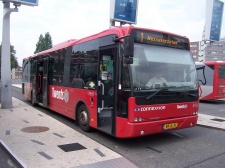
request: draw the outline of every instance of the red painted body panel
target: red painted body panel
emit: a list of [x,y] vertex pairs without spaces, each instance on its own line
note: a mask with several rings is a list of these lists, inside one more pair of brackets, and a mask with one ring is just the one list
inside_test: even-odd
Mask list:
[[[225,99],[225,78],[219,78],[219,67],[220,65],[225,66],[225,62],[223,62],[217,61],[219,62],[213,61],[209,61],[211,62],[203,62],[201,63],[207,66],[214,66],[214,69],[213,76],[208,76],[209,79],[210,77],[213,82],[213,86],[201,86],[202,94],[204,96],[200,97],[200,100],[210,100]],[[207,77],[207,74],[206,75]]]
[[[171,130],[163,130],[162,128],[163,124],[178,122],[178,127],[172,130],[180,129],[191,127],[196,125],[198,116],[191,114],[195,111],[198,111],[198,102],[190,103],[182,103],[169,105],[169,104],[160,105],[144,106],[137,106],[135,103],[135,98],[129,98],[128,102],[129,104],[129,115],[127,119],[126,118],[116,117],[116,137],[121,138],[126,138],[142,136],[140,132],[145,131],[144,135],[152,134],[157,133],[171,131]],[[90,113],[90,126],[97,129],[97,93],[95,90],[91,90],[72,88],[51,85],[48,89],[49,89],[49,109],[53,110],[72,119],[76,119],[75,116],[75,110],[78,102],[81,101],[85,103]],[[134,118],[140,118],[141,117],[143,122],[134,122]],[[29,94],[23,95],[28,99],[30,98]],[[28,90],[24,92],[30,93],[32,91],[26,87]],[[135,109],[140,109],[148,111],[135,111]],[[26,83],[25,86],[27,85],[32,87],[31,84]],[[63,93],[67,92],[67,98]],[[160,109],[160,107],[164,107],[165,105],[165,109]],[[95,101],[91,102],[91,97]],[[177,108],[182,107],[184,108]]]
[[[157,121],[146,122],[138,123],[130,123],[126,118],[122,118],[118,117],[116,119],[117,126],[116,124],[116,137],[121,138],[127,138],[143,136],[146,135],[159,133],[171,131],[172,130],[181,129],[195,126],[197,122],[198,116],[196,115],[191,116],[178,118],[161,120]],[[162,130],[163,124],[175,123],[173,122],[177,122],[178,123],[178,127],[174,129],[166,130]],[[142,136],[141,132],[142,131],[144,131],[144,134]]]
[[128,110],[129,111],[128,114],[129,114],[128,118],[128,122],[134,122],[134,118],[139,118],[141,117],[143,121],[148,121],[146,122],[157,120],[161,120],[173,118],[185,117],[188,116],[193,115],[193,112],[198,111],[199,102],[187,102],[170,104],[146,105],[142,105],[140,106],[136,105],[135,100],[135,98],[129,98],[128,103],[129,103]]
[[[81,101],[85,103],[89,111],[90,115],[90,126],[94,128],[97,128],[97,94],[95,90],[91,90],[72,88],[64,87],[60,86],[56,86],[50,85],[48,88],[49,92],[48,99],[48,108],[52,110],[68,117],[75,120],[75,111],[77,104],[77,103]],[[24,96],[27,100],[31,100],[31,97],[32,83],[24,83],[24,89],[25,93]],[[65,101],[64,94],[66,90],[67,92],[68,97],[68,102]],[[55,92],[55,94],[53,94],[53,89]],[[90,100],[92,97],[93,101]],[[59,95],[62,93],[64,95]]]
[[24,88],[23,87],[24,91],[24,96],[27,100],[31,100],[31,93],[32,87],[32,83],[23,83],[23,85],[22,85]]
[[[65,87],[51,85],[50,87],[49,85],[49,109],[50,109],[68,117],[72,119],[76,119],[75,116],[75,111],[79,102],[84,102],[89,111],[90,115],[90,126],[94,128],[97,128],[97,92],[94,90],[81,89]],[[91,97],[95,101],[91,102]]]
[[[198,115],[192,113],[198,111],[199,102],[189,102],[169,104],[149,105],[145,105],[139,106],[135,104],[135,98],[129,98],[128,102],[129,104],[128,108],[129,114],[128,119],[124,118],[117,117],[116,120],[117,125],[116,126],[116,137],[124,138],[141,136],[141,131],[145,131],[144,135],[152,134],[157,133],[169,131],[172,131],[170,130],[162,130],[163,124],[175,123],[178,123],[178,127],[172,130],[179,129],[181,129],[195,126],[197,122],[198,116]],[[141,118],[142,120],[141,122],[137,121],[138,122],[134,122],[134,118],[138,118],[137,119]]]

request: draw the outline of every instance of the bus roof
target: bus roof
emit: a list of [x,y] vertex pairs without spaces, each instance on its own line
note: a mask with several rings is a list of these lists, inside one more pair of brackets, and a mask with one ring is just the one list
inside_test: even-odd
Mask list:
[[37,56],[40,56],[48,53],[53,51],[68,47],[73,46],[73,45],[81,43],[92,40],[102,37],[112,34],[116,34],[119,38],[120,37],[130,34],[131,30],[136,29],[142,30],[146,30],[150,31],[163,33],[177,36],[182,38],[186,38],[187,40],[187,37],[168,32],[151,29],[138,27],[130,26],[118,26],[120,27],[115,26],[117,27],[112,27],[99,33],[86,37],[79,39],[74,39],[68,40],[66,41],[53,46],[52,48],[35,54],[36,55],[31,56],[30,58]]
[[33,56],[36,56],[43,55],[50,52],[60,49],[68,47],[74,45],[77,40],[75,39],[70,39],[72,40],[68,40],[66,41],[53,46],[53,47],[49,49],[38,53]]

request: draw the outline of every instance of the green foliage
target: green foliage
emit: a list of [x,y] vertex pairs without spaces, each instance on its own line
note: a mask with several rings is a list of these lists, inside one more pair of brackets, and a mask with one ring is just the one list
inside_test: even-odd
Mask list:
[[[10,51],[11,63],[11,70],[13,68],[17,68],[18,64],[18,63],[17,59],[15,55],[16,55],[16,49],[15,51],[14,46],[11,45],[10,47]],[[1,44],[0,46],[0,64],[1,62],[1,56],[2,50],[1,52],[2,46]]]
[[48,49],[52,48],[52,39],[50,34],[49,33],[48,31],[45,35],[45,37],[44,37],[46,49]]
[[18,67],[18,63],[17,59],[15,55],[16,55],[16,50],[15,52],[14,46],[10,46],[10,51],[11,55],[10,53],[11,57],[11,68],[17,68]]
[[36,50],[35,50],[34,54],[48,49],[52,48],[52,39],[50,34],[49,33],[48,31],[47,34],[46,32],[44,37],[42,34],[39,36],[39,40],[36,45]]

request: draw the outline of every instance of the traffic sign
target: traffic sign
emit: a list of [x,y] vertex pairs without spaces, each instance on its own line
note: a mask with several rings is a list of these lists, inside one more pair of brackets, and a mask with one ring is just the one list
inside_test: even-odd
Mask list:
[[40,0],[2,0],[0,1],[7,2],[18,3],[19,4],[31,6],[38,6],[38,1]]
[[113,20],[121,22],[129,23],[134,24],[136,24],[137,20],[136,22],[138,7],[138,0],[111,0],[110,9],[110,19]]

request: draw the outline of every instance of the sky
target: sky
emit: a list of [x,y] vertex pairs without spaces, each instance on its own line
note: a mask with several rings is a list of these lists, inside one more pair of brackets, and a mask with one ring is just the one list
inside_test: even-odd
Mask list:
[[[110,27],[110,0],[39,0],[39,5],[34,7],[30,6],[22,5],[18,8],[20,12],[13,12],[10,16],[10,43],[14,46],[19,65],[22,65],[22,59],[33,55],[40,35],[49,32],[52,38],[53,45],[63,42],[70,39],[79,39],[102,31]],[[137,21],[136,27],[142,27],[165,31],[185,36],[189,38],[191,42],[197,41],[201,41],[205,22],[205,16],[206,0],[139,0],[138,8]],[[225,37],[225,11],[223,17],[223,22],[222,26],[221,37]],[[0,24],[1,29],[2,30],[3,11],[3,5],[0,0],[0,18],[2,18]],[[1,30],[0,34],[0,39],[2,42],[2,32]],[[10,8],[14,8],[13,3]],[[225,2],[225,0],[220,1]]]

